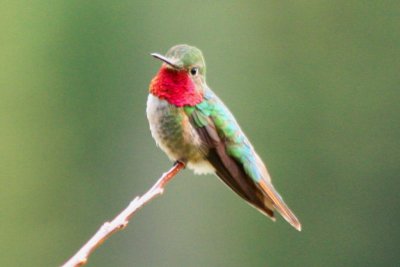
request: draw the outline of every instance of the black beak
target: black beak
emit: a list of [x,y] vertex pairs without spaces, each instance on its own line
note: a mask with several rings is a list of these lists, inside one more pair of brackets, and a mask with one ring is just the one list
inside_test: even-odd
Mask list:
[[177,65],[173,63],[167,58],[157,53],[151,53],[152,56],[166,63],[176,69],[180,69],[181,68]]

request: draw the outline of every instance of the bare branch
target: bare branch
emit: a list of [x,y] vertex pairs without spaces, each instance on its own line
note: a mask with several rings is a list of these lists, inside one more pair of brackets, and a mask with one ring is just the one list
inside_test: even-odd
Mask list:
[[110,222],[105,222],[100,228],[78,252],[65,263],[61,267],[73,267],[82,266],[86,264],[91,253],[113,234],[118,231],[124,229],[127,225],[130,219],[135,213],[138,210],[145,204],[158,195],[162,194],[167,183],[180,171],[185,167],[185,164],[181,162],[176,162],[174,166],[167,172],[163,174],[150,190],[140,197],[136,197],[129,205]]

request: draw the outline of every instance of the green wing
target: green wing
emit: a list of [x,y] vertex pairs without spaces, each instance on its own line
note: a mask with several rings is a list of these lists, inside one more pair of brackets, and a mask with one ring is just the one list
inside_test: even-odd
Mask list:
[[208,89],[204,101],[197,105],[192,107],[185,107],[185,111],[189,118],[192,125],[195,128],[208,152],[206,156],[208,160],[215,169],[218,176],[234,191],[244,199],[263,213],[274,219],[274,209],[276,208],[289,223],[299,230],[301,227],[299,221],[286,205],[281,198],[272,185],[270,181],[269,175],[263,163],[256,153],[231,113],[219,99]]
[[[246,167],[246,161],[250,160],[248,156],[242,155],[241,150],[250,151],[252,147],[245,143],[244,137],[237,133],[235,127],[239,127],[231,114],[227,116],[223,109],[219,107],[218,99],[213,98],[204,101],[196,106],[192,107],[185,107],[185,113],[189,116],[191,124],[195,127],[203,143],[207,148],[207,159],[215,169],[217,174],[230,188],[244,199],[264,213],[273,218],[273,204],[266,205],[264,196],[252,177],[248,175],[245,169],[249,169],[250,165]],[[220,117],[225,115],[225,118]]]

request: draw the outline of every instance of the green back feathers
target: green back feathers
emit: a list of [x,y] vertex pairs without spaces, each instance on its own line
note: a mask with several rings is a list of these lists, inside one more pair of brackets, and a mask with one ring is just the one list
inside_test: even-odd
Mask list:
[[192,123],[196,127],[213,127],[215,128],[220,140],[225,143],[225,149],[227,154],[243,166],[245,172],[256,182],[263,178],[259,168],[255,164],[256,160],[256,156],[250,143],[240,128],[232,114],[216,95],[212,91],[208,89],[205,95],[205,100],[195,106],[185,106],[184,109],[186,114],[192,119]]

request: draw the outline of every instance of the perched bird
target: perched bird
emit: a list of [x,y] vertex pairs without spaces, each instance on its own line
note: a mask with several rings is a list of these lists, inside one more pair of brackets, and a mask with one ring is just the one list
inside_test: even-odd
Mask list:
[[146,110],[151,132],[157,144],[168,156],[172,161],[180,161],[184,163],[197,174],[206,173],[214,173],[235,192],[250,204],[275,221],[274,212],[275,208],[294,228],[300,231],[302,225],[285,203],[272,184],[270,176],[264,164],[241,129],[231,112],[209,87],[206,83],[206,66],[202,53],[198,48],[187,45],[176,45],[169,50],[165,56],[156,53],[150,54],[163,62],[159,71],[150,84]]

